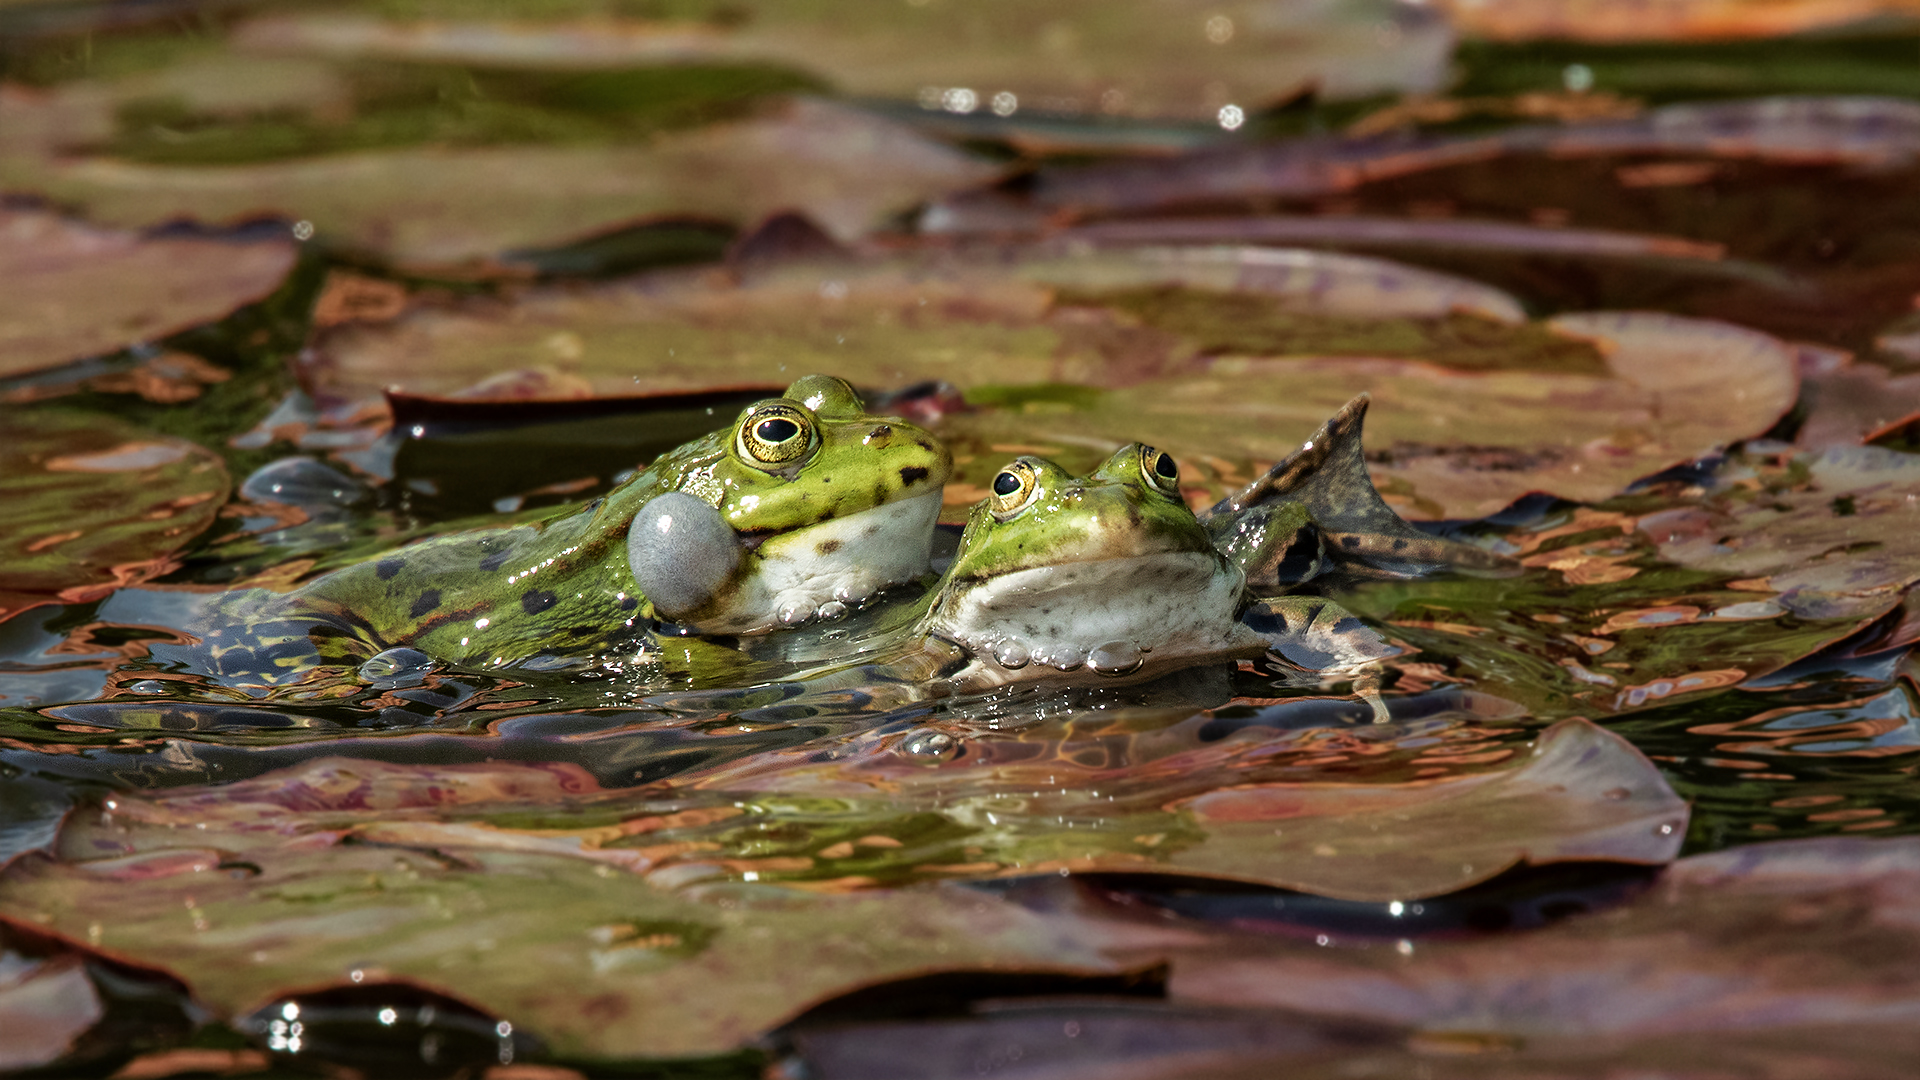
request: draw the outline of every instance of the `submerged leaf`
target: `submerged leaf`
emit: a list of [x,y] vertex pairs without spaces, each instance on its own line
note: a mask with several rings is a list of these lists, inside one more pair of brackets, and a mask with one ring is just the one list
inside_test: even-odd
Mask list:
[[87,938],[108,955],[164,964],[194,987],[195,997],[229,1020],[291,988],[347,986],[349,970],[378,981],[401,980],[473,1001],[572,1058],[678,1057],[729,1052],[817,1001],[870,983],[956,968],[1112,973],[1122,970],[1101,954],[1102,930],[1060,924],[993,897],[952,886],[861,896],[810,896],[753,886],[677,894],[589,862],[530,851],[339,842],[338,823],[371,813],[354,809],[351,767],[335,770],[344,790],[308,789],[297,811],[256,815],[260,804],[187,795],[200,804],[194,826],[182,833],[169,800],[121,796],[64,836],[61,863],[30,856],[0,876],[0,900],[9,912],[69,938]]
[[119,586],[146,580],[174,567],[172,557],[212,523],[228,492],[228,477],[221,457],[196,445],[99,416],[43,410],[0,410],[0,496],[9,510],[0,523],[0,556],[7,564],[0,588],[0,614],[56,599],[71,602],[100,598]]

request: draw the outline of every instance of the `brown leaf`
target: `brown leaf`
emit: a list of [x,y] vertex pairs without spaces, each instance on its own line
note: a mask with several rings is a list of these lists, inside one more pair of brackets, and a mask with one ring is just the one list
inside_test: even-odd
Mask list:
[[188,237],[150,237],[87,226],[44,211],[0,208],[0,279],[9,283],[0,293],[0,377],[18,375],[117,350],[220,319],[239,306],[264,298],[278,287],[295,262],[293,239],[240,243]]

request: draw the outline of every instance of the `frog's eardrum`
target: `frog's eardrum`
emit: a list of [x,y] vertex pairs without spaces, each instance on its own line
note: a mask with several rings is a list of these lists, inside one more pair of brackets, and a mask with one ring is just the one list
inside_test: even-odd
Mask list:
[[680,492],[667,492],[647,502],[633,520],[628,535],[628,560],[637,585],[662,617],[672,619],[708,604],[737,570],[743,554],[735,531],[726,524],[717,510],[698,499]]

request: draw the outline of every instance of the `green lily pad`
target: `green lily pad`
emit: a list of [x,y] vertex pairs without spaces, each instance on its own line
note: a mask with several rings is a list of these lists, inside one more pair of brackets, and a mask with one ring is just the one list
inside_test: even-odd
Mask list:
[[265,298],[281,284],[294,264],[296,246],[291,238],[243,243],[178,236],[143,237],[132,233],[93,228],[44,211],[0,208],[0,278],[10,285],[0,292],[0,377],[17,375],[159,339],[188,328],[218,320],[240,306]]
[[175,567],[173,556],[209,526],[225,500],[229,482],[221,457],[199,446],[99,416],[52,411],[0,410],[0,497],[9,509],[0,526],[0,555],[8,570],[0,591],[0,613],[52,601],[73,603],[100,598],[120,586],[150,579]]

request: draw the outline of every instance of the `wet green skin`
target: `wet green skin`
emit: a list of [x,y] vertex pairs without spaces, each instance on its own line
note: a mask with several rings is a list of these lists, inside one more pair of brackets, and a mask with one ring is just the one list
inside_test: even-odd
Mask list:
[[1130,444],[1089,475],[1076,477],[1042,458],[1020,458],[995,480],[1031,476],[1031,496],[991,498],[974,508],[954,561],[940,582],[917,629],[927,642],[956,644],[973,658],[953,679],[957,686],[981,686],[1085,669],[1097,676],[1118,677],[1210,659],[1259,655],[1273,648],[1314,659],[1316,669],[1349,665],[1383,655],[1383,639],[1337,607],[1317,598],[1295,597],[1255,603],[1240,565],[1218,553],[1210,533],[1183,502],[1171,459],[1142,444]]
[[[627,528],[643,505],[664,492],[683,492],[709,505],[758,552],[776,538],[801,537],[809,529],[880,505],[939,491],[951,471],[950,455],[929,433],[900,419],[869,416],[853,390],[839,379],[810,375],[787,389],[789,403],[810,404],[820,441],[810,456],[781,472],[748,461],[737,446],[738,423],[675,449],[601,499],[538,522],[437,537],[332,573],[215,628],[204,639],[215,673],[230,681],[284,683],[320,665],[355,664],[387,648],[406,645],[440,662],[465,667],[569,667],[628,651],[653,607],[636,586],[627,555]],[[749,552],[730,584],[744,589],[759,565]]]

